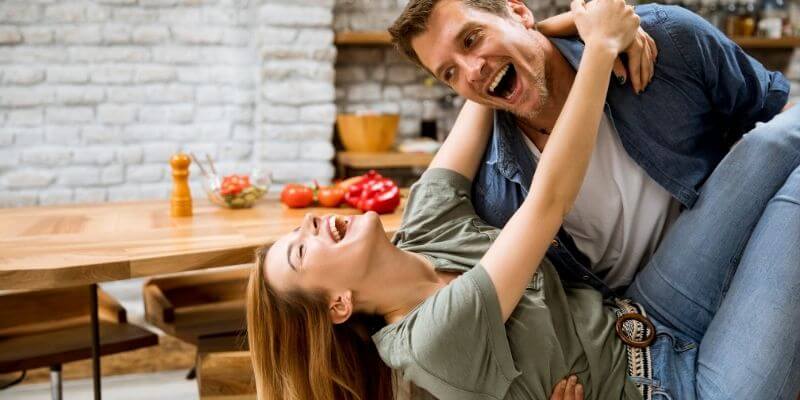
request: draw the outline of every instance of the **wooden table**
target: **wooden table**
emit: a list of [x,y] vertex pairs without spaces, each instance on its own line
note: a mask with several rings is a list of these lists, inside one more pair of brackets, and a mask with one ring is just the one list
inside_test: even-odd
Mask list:
[[[251,209],[235,210],[224,209],[202,200],[195,200],[194,216],[187,218],[170,218],[168,201],[157,201],[73,206],[0,209],[0,289],[34,289],[81,285],[197,269],[252,262],[253,250],[258,246],[271,243],[298,225],[307,212],[353,214],[359,211],[350,208],[332,209],[321,208],[289,209],[270,198]],[[400,210],[393,214],[382,216],[384,227],[391,233],[400,225]]]
[[[97,283],[109,281],[252,262],[254,248],[263,245],[270,245],[283,235],[299,225],[306,212],[323,213],[355,214],[359,211],[351,209],[287,209],[275,200],[264,201],[252,209],[240,210],[224,209],[202,200],[195,200],[194,217],[170,218],[168,201],[158,201],[51,207],[0,209],[0,290],[15,289],[39,289],[81,285],[88,285],[90,290],[91,328],[93,358],[94,399],[100,399],[99,325],[97,315]],[[401,215],[400,210],[381,217],[388,234],[399,228]]]

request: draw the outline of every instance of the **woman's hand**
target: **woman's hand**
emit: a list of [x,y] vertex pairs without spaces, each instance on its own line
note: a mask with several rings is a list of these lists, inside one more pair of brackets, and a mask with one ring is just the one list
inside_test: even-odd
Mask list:
[[554,388],[550,400],[584,400],[584,393],[583,386],[577,382],[577,377],[573,375],[558,382]]
[[[637,94],[643,91],[651,81],[654,73],[654,66],[657,55],[657,49],[656,44],[652,37],[639,26],[632,42],[624,51],[627,56],[627,70],[620,57],[615,61],[613,71],[620,84],[624,84],[627,80],[631,81],[632,90]],[[537,23],[536,29],[545,36],[562,37],[569,37],[578,35],[573,12],[566,12],[548,18]],[[586,7],[592,7],[591,3]]]
[[639,25],[639,18],[633,11],[633,7],[626,5],[624,0],[595,0],[588,6],[581,0],[572,0],[571,9],[574,15],[576,28],[587,47],[594,47],[618,54],[630,46],[634,39]]
[[654,74],[654,67],[658,52],[655,42],[651,36],[640,27],[639,27],[632,42],[624,51],[627,56],[627,71],[619,58],[615,61],[614,70],[615,75],[623,84],[629,77],[634,91],[637,95],[642,92],[650,83]]

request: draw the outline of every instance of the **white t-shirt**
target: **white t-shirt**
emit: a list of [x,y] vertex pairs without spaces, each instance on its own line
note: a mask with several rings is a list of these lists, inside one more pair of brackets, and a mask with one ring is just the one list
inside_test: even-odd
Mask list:
[[[579,250],[589,258],[592,270],[602,278],[612,288],[629,285],[637,271],[645,265],[654,252],[667,229],[679,213],[679,203],[662,187],[649,177],[643,169],[633,161],[624,149],[619,138],[606,115],[601,119],[596,146],[589,165],[587,174],[572,210],[565,218],[563,227],[573,238]],[[523,135],[537,162],[541,154],[532,141]]]

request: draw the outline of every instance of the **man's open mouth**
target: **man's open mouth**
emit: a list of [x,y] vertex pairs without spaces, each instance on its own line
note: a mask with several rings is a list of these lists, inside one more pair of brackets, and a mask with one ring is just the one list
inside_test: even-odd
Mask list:
[[492,96],[504,98],[504,99],[508,100],[514,92],[514,89],[516,85],[517,75],[513,64],[509,63],[503,67],[498,71],[489,87],[488,93]]

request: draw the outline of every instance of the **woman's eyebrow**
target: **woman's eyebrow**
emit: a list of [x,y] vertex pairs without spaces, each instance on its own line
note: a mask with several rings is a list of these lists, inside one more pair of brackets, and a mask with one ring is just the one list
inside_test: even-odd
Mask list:
[[292,243],[290,243],[287,248],[287,262],[291,268],[295,271],[297,271],[296,267],[293,264],[291,260],[292,248],[293,250],[294,244]]

